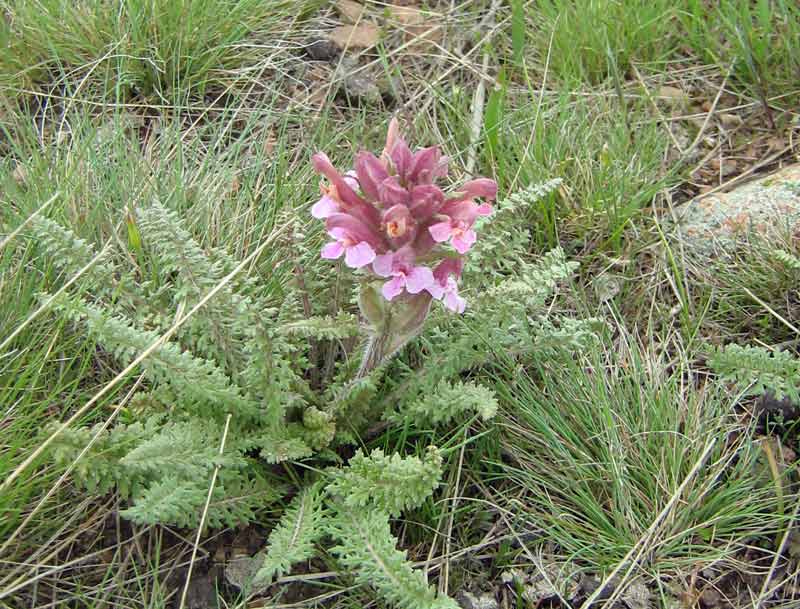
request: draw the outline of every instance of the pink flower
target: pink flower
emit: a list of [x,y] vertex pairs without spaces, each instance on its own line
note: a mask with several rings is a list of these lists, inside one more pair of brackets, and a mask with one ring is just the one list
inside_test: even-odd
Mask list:
[[[327,177],[331,184],[324,193],[338,203],[340,210],[357,215],[366,221],[378,224],[380,220],[380,215],[377,209],[357,194],[353,186],[335,169],[327,156],[322,151],[311,156],[315,171]],[[329,212],[329,206],[327,201],[318,211],[323,214]]]
[[334,228],[329,231],[330,236],[336,240],[325,245],[322,249],[321,254],[322,258],[331,259],[339,259],[344,252],[345,258],[345,264],[351,268],[360,268],[372,263],[376,257],[375,251],[367,241],[354,241],[345,229],[339,228]]
[[361,189],[365,196],[370,200],[375,201],[379,199],[379,187],[389,176],[387,171],[383,164],[371,153],[362,151],[357,155],[355,163],[355,169]]
[[452,311],[460,314],[464,312],[466,305],[465,299],[459,296],[457,280],[461,273],[462,267],[462,261],[459,259],[444,259],[433,272],[434,278],[434,283],[426,289],[434,299],[443,301],[445,307]]
[[413,252],[408,248],[401,248],[399,251],[376,256],[372,266],[374,272],[381,277],[393,277],[383,285],[382,294],[389,302],[404,291],[415,295],[431,287],[434,283],[433,273],[429,267],[413,266]]
[[431,147],[422,149],[413,154],[408,170],[407,179],[411,184],[432,184],[436,179],[447,175],[448,158],[442,156],[438,146]]
[[[332,214],[341,211],[341,201],[334,185],[326,187],[321,184],[320,189],[322,193],[322,197],[311,207],[311,213],[314,218],[320,219],[324,219],[328,217]],[[355,172],[349,171],[343,177],[344,182],[354,190],[358,187],[358,181]]]
[[443,301],[445,307],[454,312],[461,314],[466,310],[466,300],[458,294],[458,285],[456,280],[450,276],[445,280],[444,284],[435,283],[435,290],[427,289],[434,299]]
[[437,243],[442,243],[449,240],[458,253],[465,254],[477,240],[477,236],[472,227],[476,219],[480,216],[489,216],[492,212],[492,208],[487,204],[478,205],[469,200],[449,202],[441,210],[446,219],[430,225],[428,229],[430,234]]
[[416,233],[416,224],[408,208],[404,205],[397,204],[391,207],[383,214],[382,223],[382,227],[392,247],[399,247],[412,241]]
[[439,211],[444,202],[444,193],[437,186],[431,185],[420,185],[412,187],[411,196],[411,202],[410,209],[411,213],[417,221],[423,222]]
[[466,198],[474,198],[479,197],[488,200],[494,200],[497,194],[497,184],[495,181],[488,178],[478,178],[465,183],[460,190]]

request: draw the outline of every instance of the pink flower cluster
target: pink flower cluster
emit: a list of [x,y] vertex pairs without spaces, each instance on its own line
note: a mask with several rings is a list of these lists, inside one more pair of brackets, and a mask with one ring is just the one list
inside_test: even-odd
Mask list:
[[[426,293],[452,310],[461,313],[467,304],[458,293],[458,282],[463,266],[463,257],[477,240],[473,226],[478,217],[492,214],[492,209],[488,202],[494,200],[498,187],[492,179],[479,178],[467,182],[449,197],[434,182],[446,176],[448,160],[435,145],[412,152],[399,133],[397,120],[393,119],[389,127],[386,144],[380,158],[364,150],[356,156],[354,170],[341,175],[322,151],[312,156],[314,169],[329,181],[321,185],[322,197],[310,210],[315,218],[324,219],[327,231],[333,241],[324,246],[321,253],[323,258],[336,259],[344,255],[345,264],[352,268],[364,268],[379,277],[388,279],[382,287],[382,295],[390,301],[405,292],[412,295]],[[453,250],[444,247],[448,242]]]

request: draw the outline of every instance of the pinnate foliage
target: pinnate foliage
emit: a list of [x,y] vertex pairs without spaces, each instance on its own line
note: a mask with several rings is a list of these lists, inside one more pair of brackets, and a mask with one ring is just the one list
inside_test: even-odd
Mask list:
[[785,351],[770,351],[761,347],[736,345],[732,343],[716,350],[709,360],[709,365],[721,378],[733,383],[748,395],[762,395],[767,392],[773,392],[778,399],[786,397],[796,401],[800,398],[800,360]]
[[[526,358],[538,349],[547,352],[580,350],[596,336],[592,321],[547,315],[555,289],[576,269],[558,249],[534,261],[527,251],[529,237],[502,209],[519,210],[556,186],[549,184],[501,203],[497,217],[480,219],[487,246],[475,245],[475,260],[496,258],[491,236],[511,235],[505,250],[513,264],[487,264],[487,272],[478,275],[466,269],[461,282],[471,301],[464,315],[452,315],[445,307],[429,308],[431,296],[418,311],[404,312],[388,301],[380,303],[384,331],[397,319],[413,327],[365,368],[359,354],[385,335],[364,330],[373,322],[358,305],[358,271],[322,281],[317,250],[294,235],[289,252],[270,270],[299,280],[284,287],[251,275],[229,277],[238,262],[224,250],[203,246],[177,213],[157,201],[131,211],[126,219],[130,249],[119,250],[119,238],[74,285],[53,300],[52,313],[68,320],[74,331],[87,333],[117,364],[125,367],[149,350],[137,371],[144,374],[144,387],[130,402],[126,416],[110,427],[78,427],[63,431],[52,444],[52,458],[61,465],[74,465],[75,482],[96,493],[118,492],[128,504],[121,514],[134,522],[198,526],[214,472],[218,473],[205,519],[209,527],[232,526],[261,519],[264,510],[283,510],[269,537],[265,557],[252,583],[261,587],[289,573],[294,565],[314,557],[317,546],[331,539],[343,567],[358,572],[358,580],[376,587],[387,600],[400,607],[453,607],[452,601],[436,594],[396,547],[389,520],[421,505],[437,491],[445,456],[432,445],[417,457],[358,450],[345,467],[327,467],[340,459],[345,444],[358,442],[371,426],[384,419],[440,428],[477,417],[488,422],[498,408],[492,388],[467,379],[477,369],[497,365],[497,357]],[[33,221],[32,233],[65,282],[95,256],[93,246],[49,219]],[[322,475],[299,486],[270,466],[303,460]],[[409,341],[423,357],[395,358]],[[185,316],[213,290],[217,292],[189,317]],[[230,416],[229,432],[220,452],[225,420]]]
[[357,512],[365,507],[387,513],[392,516],[398,516],[407,509],[418,506],[431,495],[438,485],[441,474],[442,456],[435,447],[430,447],[422,459],[416,456],[402,457],[397,454],[387,455],[380,449],[375,449],[370,455],[366,455],[360,450],[350,459],[349,466],[336,474],[333,481],[328,486],[328,491],[346,508]]
[[437,595],[435,589],[426,582],[422,573],[412,568],[407,559],[406,553],[397,549],[397,540],[391,533],[388,515],[380,510],[370,510],[363,513],[347,508],[341,508],[329,526],[330,534],[340,542],[331,549],[345,569],[357,574],[356,578],[360,583],[376,588],[383,597],[401,609],[456,609],[459,604],[445,596]]
[[313,556],[315,549],[315,544],[324,531],[323,525],[324,513],[320,484],[313,484],[297,495],[292,501],[277,524],[269,535],[267,551],[263,563],[255,575],[253,585],[257,586],[267,584],[275,577],[279,577],[289,572],[294,564],[307,560]]

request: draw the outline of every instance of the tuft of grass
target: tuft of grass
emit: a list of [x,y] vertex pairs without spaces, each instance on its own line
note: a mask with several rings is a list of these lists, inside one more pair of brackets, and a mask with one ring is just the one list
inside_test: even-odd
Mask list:
[[87,89],[86,83],[99,86],[101,92],[115,99],[125,100],[139,94],[171,100],[182,99],[188,92],[200,97],[211,86],[227,86],[239,73],[256,68],[269,57],[268,44],[278,33],[285,37],[293,22],[321,4],[319,0],[205,0],[201,2],[186,0],[132,0],[121,3],[92,0],[65,2],[61,0],[7,0],[5,10],[7,17],[0,25],[0,83],[19,91],[42,87],[47,90],[61,86],[67,89]]
[[768,240],[754,235],[746,245],[740,245],[725,256],[709,260],[686,258],[684,262],[694,297],[700,301],[707,300],[710,304],[705,321],[707,334],[725,341],[741,339],[752,335],[765,344],[773,344],[794,340],[797,336],[790,326],[797,325],[800,318],[800,268],[794,264],[799,249],[789,236]]
[[529,12],[535,34],[535,61],[544,66],[549,52],[549,66],[555,78],[568,88],[582,83],[596,85],[611,77],[624,79],[631,62],[646,63],[665,62],[677,48],[679,40],[674,23],[676,16],[675,3],[668,0],[591,0],[577,3],[570,0],[537,0],[530,8]]
[[800,90],[800,6],[790,0],[766,0],[708,3],[701,0],[687,0],[685,8],[680,15],[687,42],[696,54],[705,60],[718,64],[726,69],[732,65],[732,84],[760,100],[768,110],[768,98],[792,94],[792,100],[796,100]]
[[517,371],[513,379],[499,384],[504,400],[503,444],[509,460],[504,471],[511,484],[505,491],[508,509],[519,515],[518,532],[557,546],[560,555],[593,572],[606,573],[640,548],[647,573],[671,572],[717,561],[733,561],[748,545],[770,547],[784,524],[783,497],[774,489],[784,481],[774,481],[751,427],[734,417],[734,400],[718,386],[695,387],[687,360],[669,361],[662,348],[660,354],[624,343],[617,354],[601,348],[575,361],[565,361],[558,365],[535,365],[529,375]]

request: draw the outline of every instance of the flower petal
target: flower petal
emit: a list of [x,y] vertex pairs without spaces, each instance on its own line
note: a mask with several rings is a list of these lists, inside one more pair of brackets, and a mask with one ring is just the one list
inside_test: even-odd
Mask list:
[[406,280],[404,276],[399,275],[384,284],[382,288],[382,293],[386,300],[390,301],[403,292]]
[[477,207],[477,212],[478,216],[490,216],[493,212],[492,206],[487,203],[483,203]]
[[396,178],[392,176],[387,178],[378,186],[379,198],[380,202],[387,206],[392,206],[400,204],[407,205],[410,200],[410,194],[406,189],[401,186]]
[[376,256],[373,262],[373,270],[378,276],[385,277],[392,276],[394,252],[389,252],[385,254]]
[[311,209],[311,213],[314,218],[321,219],[327,218],[330,215],[339,211],[339,205],[330,197],[326,195],[323,195],[318,202],[313,205]]
[[420,185],[413,188],[411,192],[411,201],[410,210],[415,219],[419,222],[423,222],[431,216],[439,211],[444,201],[444,193],[437,187],[433,185]]
[[406,276],[406,290],[412,294],[416,294],[426,289],[434,283],[433,273],[430,268],[421,266],[413,268],[410,273]]
[[437,281],[435,282],[426,288],[426,289],[432,297],[437,300],[441,300],[445,293],[444,287]]
[[475,231],[470,229],[453,238],[451,243],[458,253],[465,254],[472,246],[476,242],[477,238]]
[[353,189],[358,189],[360,185],[358,179],[357,174],[354,170],[350,170],[344,174],[343,177],[344,182]]
[[450,289],[451,283],[457,287],[454,277],[457,278],[461,276],[463,265],[463,261],[459,258],[446,258],[436,266],[433,272],[437,283]]
[[390,156],[396,172],[399,177],[404,179],[408,171],[412,159],[412,155],[411,151],[403,138],[398,136],[396,137],[393,145],[390,151]]
[[466,307],[466,300],[458,295],[457,292],[448,292],[444,298],[444,303],[445,307],[454,312],[461,314],[463,313]]
[[338,241],[343,241],[349,237],[348,232],[344,228],[338,227],[333,227],[327,232],[331,237]]
[[354,209],[352,213],[335,213],[330,215],[326,220],[326,227],[329,233],[335,230],[342,230],[347,237],[356,242],[367,241],[375,250],[382,249],[384,242],[383,236],[372,227],[379,226],[380,220],[373,225],[369,219],[362,219],[353,215],[357,212]]
[[367,242],[361,242],[346,249],[345,256],[345,264],[351,268],[360,268],[374,261],[376,256],[372,247]]
[[387,171],[376,157],[372,154],[368,152],[361,152],[356,156],[355,167],[360,185],[363,192],[367,198],[374,201],[379,198],[378,186],[388,177]]
[[497,183],[493,180],[486,178],[478,178],[468,182],[459,190],[464,193],[469,197],[481,197],[492,201],[497,195]]
[[387,131],[387,135],[385,145],[382,156],[387,158],[395,145],[399,136],[399,122],[397,118],[393,117],[390,122]]
[[441,243],[447,241],[453,233],[452,225],[450,221],[444,221],[432,225],[427,229],[433,238],[437,243]]
[[345,207],[359,207],[365,215],[369,214],[369,208],[371,208],[361,197],[357,195],[354,189],[349,185],[347,180],[337,171],[326,154],[321,151],[312,155],[312,163],[316,172],[326,177],[335,188],[339,198]]
[[432,146],[418,151],[414,153],[409,167],[407,177],[410,182],[415,183],[420,179],[431,175],[434,169],[437,165],[441,156],[441,153],[438,146]]
[[336,259],[340,257],[344,251],[344,247],[339,241],[335,241],[325,245],[321,251],[321,257],[327,259]]

